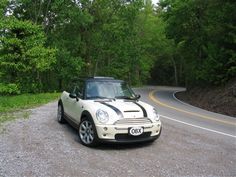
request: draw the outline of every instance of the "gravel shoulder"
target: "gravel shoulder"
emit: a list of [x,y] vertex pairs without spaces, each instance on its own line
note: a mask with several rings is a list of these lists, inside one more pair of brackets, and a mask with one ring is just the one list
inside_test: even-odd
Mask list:
[[56,116],[57,103],[53,102],[30,110],[31,114],[29,119],[19,119],[4,125],[5,130],[0,135],[0,176],[4,177],[15,176],[113,176],[177,176],[236,176],[235,163],[236,165],[236,148],[235,139],[224,137],[218,135],[210,134],[181,125],[163,119],[163,131],[160,139],[151,144],[144,143],[127,145],[107,144],[102,145],[96,148],[88,148],[81,145],[78,139],[76,131],[66,124],[62,125],[57,123]]

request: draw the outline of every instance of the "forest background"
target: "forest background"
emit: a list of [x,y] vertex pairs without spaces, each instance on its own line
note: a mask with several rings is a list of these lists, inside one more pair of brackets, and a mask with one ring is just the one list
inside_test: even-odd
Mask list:
[[160,0],[157,4],[153,4],[151,0],[44,0],[0,0],[0,95],[9,95],[60,91],[75,78],[98,75],[103,76],[112,76],[116,78],[125,80],[132,85],[140,85],[144,84],[184,86],[188,88],[195,87],[208,87],[225,85],[236,77],[236,0]]

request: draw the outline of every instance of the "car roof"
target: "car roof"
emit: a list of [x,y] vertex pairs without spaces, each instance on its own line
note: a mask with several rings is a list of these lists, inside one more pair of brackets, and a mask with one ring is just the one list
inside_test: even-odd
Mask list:
[[79,78],[78,79],[78,80],[89,81],[87,82],[98,81],[108,81],[121,82],[125,82],[123,80],[119,80],[115,79],[112,77],[107,77],[99,76],[95,76],[93,77]]

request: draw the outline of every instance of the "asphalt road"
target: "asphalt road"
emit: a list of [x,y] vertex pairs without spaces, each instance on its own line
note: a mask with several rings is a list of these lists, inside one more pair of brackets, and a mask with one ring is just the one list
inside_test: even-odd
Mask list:
[[55,102],[30,110],[31,114],[29,120],[21,119],[14,122],[8,123],[4,126],[5,131],[0,134],[0,176],[97,176],[135,176],[133,177],[166,176],[236,176],[236,118],[221,115],[202,110],[180,102],[173,97],[173,93],[183,89],[179,88],[159,87],[147,87],[140,89],[134,89],[143,96],[141,100],[145,101],[155,106],[161,115],[161,120],[163,124],[163,129],[161,137],[153,143],[143,143],[127,145],[105,144],[95,148],[87,148],[80,144],[78,140],[77,132],[68,125],[61,125],[57,123],[56,116],[57,103]]
[[143,100],[151,104],[156,106],[157,109],[162,116],[163,119],[167,119],[173,121],[176,123],[181,123],[190,126],[198,128],[203,130],[207,130],[208,132],[212,132],[235,138],[236,138],[236,117],[231,117],[224,115],[211,112],[192,106],[177,99],[174,94],[179,91],[184,91],[184,88],[164,87],[146,87],[146,89],[136,90],[144,97]]

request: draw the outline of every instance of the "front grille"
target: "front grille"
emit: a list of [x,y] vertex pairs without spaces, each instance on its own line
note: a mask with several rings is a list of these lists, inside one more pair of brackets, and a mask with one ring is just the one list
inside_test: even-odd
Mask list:
[[131,125],[136,125],[149,124],[153,122],[149,119],[147,118],[123,118],[119,120],[114,123],[114,125],[128,125],[126,124]]
[[151,133],[152,132],[144,132],[144,133],[138,136],[134,136],[127,134],[117,134],[115,135],[115,139],[118,141],[133,141],[131,140],[135,141],[140,140],[145,140],[145,139],[150,137]]

